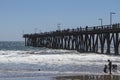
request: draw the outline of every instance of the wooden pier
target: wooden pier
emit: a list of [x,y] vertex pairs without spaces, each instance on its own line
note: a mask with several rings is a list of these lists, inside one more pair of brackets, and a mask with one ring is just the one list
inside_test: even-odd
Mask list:
[[92,52],[99,53],[97,52],[104,54],[110,54],[119,55],[119,49],[120,39],[119,35],[120,31],[120,25],[119,23],[117,24],[108,25],[98,26],[90,27],[86,26],[85,28],[78,27],[80,28],[72,29],[58,30],[50,32],[38,33],[28,34],[24,34],[23,36],[25,39],[25,46],[42,47],[57,49],[63,49],[72,50],[76,50],[80,52]]

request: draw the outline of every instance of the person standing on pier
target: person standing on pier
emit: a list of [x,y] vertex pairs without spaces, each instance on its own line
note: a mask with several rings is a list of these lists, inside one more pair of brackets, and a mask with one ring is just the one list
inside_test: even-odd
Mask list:
[[112,63],[109,59],[108,62],[109,73],[112,74],[111,72],[112,68]]

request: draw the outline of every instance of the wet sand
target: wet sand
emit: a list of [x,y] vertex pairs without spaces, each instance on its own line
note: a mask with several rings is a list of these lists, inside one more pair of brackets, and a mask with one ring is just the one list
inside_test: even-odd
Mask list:
[[0,71],[1,72],[0,79],[1,80],[120,80],[120,74],[116,73],[114,73],[111,75],[108,74],[110,73],[104,74],[106,73],[99,73],[83,72],[51,72],[45,71],[47,72],[43,71]]
[[71,76],[73,75],[67,76],[59,76],[55,77],[55,80],[120,80],[120,75],[118,75],[114,74],[116,75],[112,74],[113,75],[105,74],[83,74],[79,75],[75,75]]

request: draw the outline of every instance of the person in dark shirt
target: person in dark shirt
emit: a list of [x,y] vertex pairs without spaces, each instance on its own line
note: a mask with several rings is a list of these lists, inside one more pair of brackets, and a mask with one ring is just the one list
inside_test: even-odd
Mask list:
[[112,63],[109,59],[108,62],[109,73],[112,74],[111,72],[112,68]]
[[107,65],[105,64],[103,71],[106,73],[107,73]]

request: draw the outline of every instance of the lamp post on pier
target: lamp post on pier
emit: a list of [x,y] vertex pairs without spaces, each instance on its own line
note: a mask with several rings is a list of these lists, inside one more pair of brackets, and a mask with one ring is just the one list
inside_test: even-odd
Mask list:
[[57,27],[59,31],[61,30],[60,27],[61,24],[59,23],[58,22]]
[[117,13],[113,12],[110,12],[110,27],[112,27],[112,15]]
[[97,19],[100,20],[101,27],[103,24],[103,19],[101,18]]

